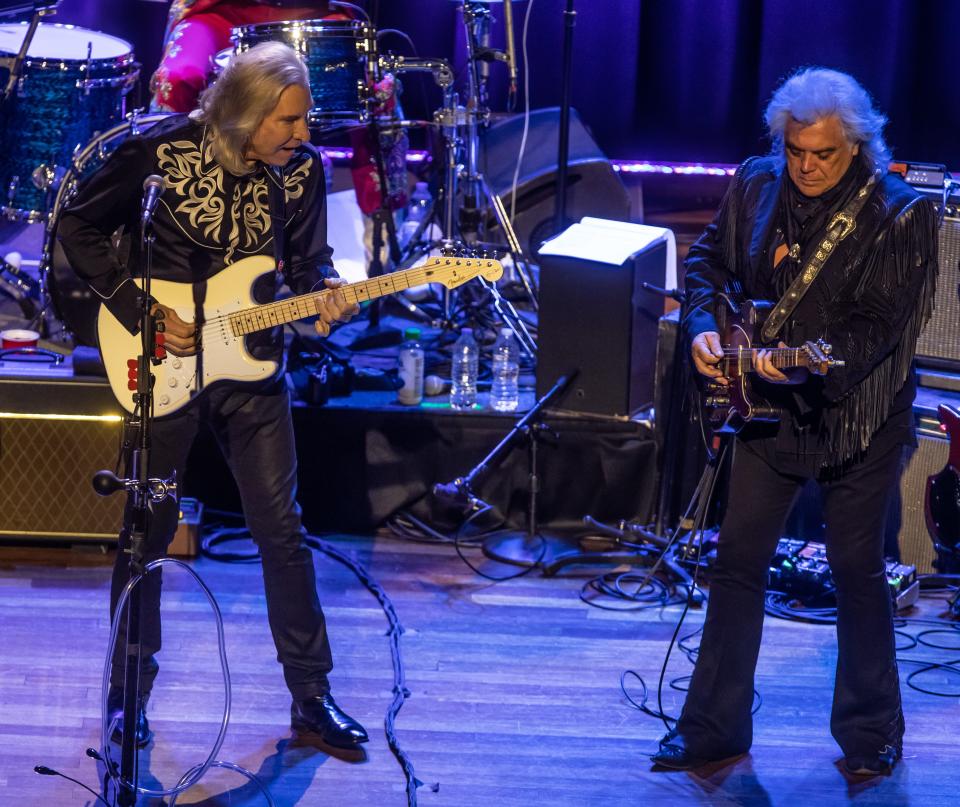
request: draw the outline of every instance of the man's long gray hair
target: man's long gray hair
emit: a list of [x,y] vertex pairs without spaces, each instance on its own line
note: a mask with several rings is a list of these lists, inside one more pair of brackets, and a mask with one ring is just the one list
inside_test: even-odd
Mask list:
[[310,88],[307,68],[292,48],[280,42],[265,42],[233,57],[229,64],[217,79],[200,97],[197,109],[190,116],[209,126],[213,154],[217,161],[233,174],[240,175],[249,173],[255,168],[244,156],[256,131],[264,119],[275,107],[283,90],[292,85],[302,86],[309,92]]
[[792,119],[808,126],[825,117],[836,115],[840,121],[845,138],[851,145],[859,143],[862,154],[869,163],[886,170],[892,155],[883,138],[883,129],[888,119],[875,108],[867,91],[851,75],[825,68],[813,67],[799,70],[782,83],[769,102],[764,116],[772,141],[771,155],[783,159],[784,155],[784,135],[786,127]]

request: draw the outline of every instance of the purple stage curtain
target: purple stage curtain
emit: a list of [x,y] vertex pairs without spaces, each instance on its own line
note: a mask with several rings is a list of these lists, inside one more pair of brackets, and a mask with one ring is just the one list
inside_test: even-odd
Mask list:
[[[887,135],[897,158],[943,163],[960,170],[960,96],[953,66],[956,35],[960,28],[960,3],[948,1],[880,0],[601,0],[577,0],[572,100],[606,152],[614,157],[732,162],[767,149],[762,122],[762,108],[781,78],[799,66],[819,64],[853,73],[870,91],[891,120]],[[359,0],[381,28],[397,28],[411,36],[420,55],[452,58],[463,78],[464,45],[458,2],[451,0]],[[102,30],[131,40],[148,74],[158,62],[166,4],[140,0],[64,0],[56,19]],[[529,41],[533,107],[559,104],[565,0],[534,0]],[[428,77],[408,77],[405,107],[410,117],[427,118],[440,100]],[[503,65],[491,66],[494,109],[504,109],[506,84]],[[380,40],[384,49],[409,54],[410,48],[399,36],[388,34]],[[529,0],[513,0],[519,51],[520,35]],[[496,20],[493,45],[502,44],[502,20]],[[502,6],[493,5],[494,15],[502,19]]]

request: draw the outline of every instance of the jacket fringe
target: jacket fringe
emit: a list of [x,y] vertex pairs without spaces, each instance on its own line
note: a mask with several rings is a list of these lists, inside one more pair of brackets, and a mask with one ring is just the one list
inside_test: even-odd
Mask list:
[[907,237],[902,241],[905,247],[887,255],[888,246],[883,241],[862,274],[855,294],[859,298],[868,286],[879,281],[879,273],[893,271],[897,286],[896,293],[907,293],[912,272],[924,272],[919,291],[919,300],[905,326],[896,347],[862,380],[835,402],[824,409],[823,417],[829,465],[842,465],[866,451],[873,436],[888,419],[893,401],[907,380],[912,368],[918,338],[933,312],[938,267],[937,258],[937,221],[933,206],[916,199],[901,212],[893,227],[905,227]]

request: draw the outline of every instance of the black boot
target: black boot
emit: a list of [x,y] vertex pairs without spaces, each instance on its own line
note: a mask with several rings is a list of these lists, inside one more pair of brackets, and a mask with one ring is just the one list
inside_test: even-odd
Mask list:
[[340,709],[330,694],[324,694],[303,700],[293,702],[291,708],[291,727],[296,731],[316,734],[327,744],[337,748],[350,749],[368,741],[368,736],[364,728],[356,721]]
[[[108,692],[107,707],[108,721],[115,723],[110,738],[113,743],[121,744],[122,740],[123,708],[123,688],[111,686]],[[147,695],[141,697],[138,703],[136,718],[136,743],[139,748],[147,746],[153,738],[145,712],[145,707],[149,696]]]
[[887,745],[878,751],[864,754],[857,754],[846,756],[844,762],[844,767],[847,773],[856,776],[887,776],[891,774],[893,769],[902,755],[902,745]]

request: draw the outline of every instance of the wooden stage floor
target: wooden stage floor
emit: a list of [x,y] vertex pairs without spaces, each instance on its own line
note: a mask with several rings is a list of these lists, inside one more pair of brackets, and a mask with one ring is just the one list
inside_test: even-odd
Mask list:
[[[393,599],[406,632],[401,643],[411,697],[399,715],[396,730],[424,785],[419,791],[420,805],[704,805],[954,805],[960,788],[960,704],[957,697],[933,697],[903,686],[907,725],[905,760],[891,777],[852,783],[835,766],[841,756],[828,731],[834,652],[833,628],[768,619],[757,679],[764,703],[756,717],[753,752],[731,767],[699,775],[653,771],[646,755],[654,749],[663,726],[628,706],[617,683],[623,669],[634,669],[654,686],[680,607],[614,614],[589,607],[577,598],[583,579],[529,577],[494,585],[471,574],[449,547],[406,543],[391,539],[336,537],[332,542],[364,563]],[[392,671],[383,611],[345,566],[318,555],[321,597],[328,619],[336,666],[331,680],[337,700],[372,733],[365,762],[346,762],[290,740],[287,696],[267,626],[259,567],[200,559],[193,566],[215,593],[224,615],[233,686],[233,716],[220,757],[260,774],[279,805],[404,805],[404,776],[386,745],[381,722],[391,699]],[[96,765],[83,751],[99,744],[99,685],[108,628],[107,599],[110,558],[94,548],[0,547],[0,801],[4,805],[92,805],[93,797],[67,780],[33,774],[33,765],[45,764],[93,785]],[[150,775],[170,787],[184,770],[203,759],[214,736],[223,703],[213,625],[206,602],[182,571],[165,575],[162,668],[149,712],[157,739],[147,755]],[[177,804],[260,805],[266,801],[236,773],[215,770]],[[959,692],[957,676],[930,674],[923,684]],[[943,599],[924,599],[913,614],[931,617],[945,612]],[[667,679],[689,673],[690,665],[682,653],[674,653]],[[903,656],[946,660],[957,652],[914,649]],[[676,714],[682,694],[667,690],[666,709]],[[692,611],[683,632],[702,623],[702,613]]]

